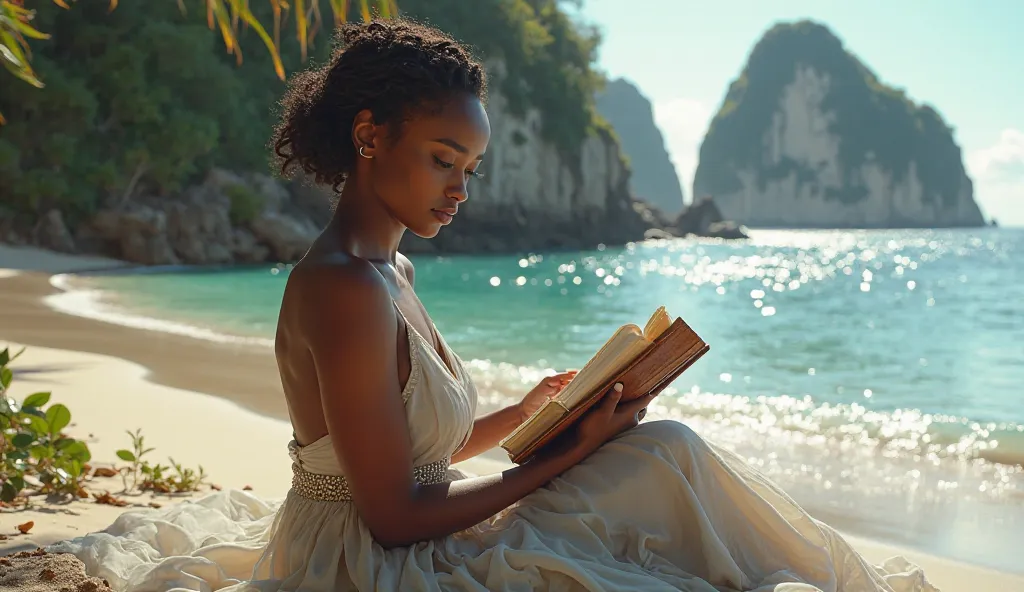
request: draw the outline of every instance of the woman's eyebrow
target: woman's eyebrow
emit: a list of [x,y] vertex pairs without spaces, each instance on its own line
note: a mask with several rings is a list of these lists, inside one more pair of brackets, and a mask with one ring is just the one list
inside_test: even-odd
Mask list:
[[[465,147],[456,141],[450,138],[437,138],[432,141],[443,144],[461,153],[465,154],[470,151]],[[483,154],[481,154],[476,158],[479,160],[483,158]]]

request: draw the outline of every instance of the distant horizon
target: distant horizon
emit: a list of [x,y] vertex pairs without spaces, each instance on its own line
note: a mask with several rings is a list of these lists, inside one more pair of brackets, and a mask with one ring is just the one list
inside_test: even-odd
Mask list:
[[779,0],[768,5],[752,0],[731,0],[720,3],[678,3],[671,0],[651,0],[642,10],[623,10],[621,3],[610,0],[583,0],[579,15],[585,24],[598,27],[602,35],[597,67],[610,79],[624,78],[649,99],[688,204],[693,200],[692,190],[700,144],[731,83],[740,74],[754,45],[774,24],[807,19],[825,25],[886,85],[902,89],[914,103],[931,105],[952,129],[985,221],[996,220],[1000,227],[1024,227],[1024,110],[1017,105],[1024,94],[1024,78],[1010,75],[1024,60],[1024,39],[1015,28],[1024,20],[1024,3],[993,0],[978,8],[964,0],[952,0],[940,7],[906,6],[871,0],[852,5],[826,0]]

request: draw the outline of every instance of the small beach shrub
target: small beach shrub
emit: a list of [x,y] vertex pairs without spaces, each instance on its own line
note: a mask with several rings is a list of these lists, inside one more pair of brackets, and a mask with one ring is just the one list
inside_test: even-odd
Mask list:
[[237,226],[245,225],[253,221],[260,213],[264,206],[263,199],[256,193],[244,186],[240,185],[230,185],[225,188],[225,193],[230,201],[229,217],[232,223]]
[[[14,374],[9,365],[24,352],[24,348],[13,354],[6,348],[0,351],[0,460],[0,502],[9,504],[32,493],[67,495],[84,498],[89,496],[84,486],[90,471],[91,452],[85,442],[65,435],[63,431],[71,422],[71,412],[65,405],[58,403],[47,406],[51,398],[51,392],[36,392],[19,401],[8,395]],[[170,465],[153,464],[141,458],[155,449],[145,447],[141,430],[126,433],[132,438],[132,449],[117,450],[117,456],[131,464],[116,471],[121,474],[126,492],[134,490],[164,493],[196,492],[208,477],[201,465],[196,469],[186,467],[169,457]]]
[[65,436],[62,432],[71,422],[71,412],[65,405],[57,403],[47,406],[51,397],[51,392],[38,392],[29,395],[19,402],[8,395],[14,375],[9,365],[24,352],[24,348],[12,355],[8,347],[0,351],[0,464],[0,501],[10,503],[27,491],[49,494],[84,496],[83,482],[88,470],[91,454],[85,442]]
[[[201,464],[197,470],[185,467],[169,457],[170,465],[152,464],[141,458],[155,449],[146,448],[141,430],[134,431],[126,431],[132,441],[132,450],[120,449],[116,453],[119,458],[132,464],[121,468],[121,473],[125,491],[144,491],[148,490],[161,493],[179,493],[197,491],[199,487],[206,479],[206,475]],[[129,477],[132,483],[129,487]]]

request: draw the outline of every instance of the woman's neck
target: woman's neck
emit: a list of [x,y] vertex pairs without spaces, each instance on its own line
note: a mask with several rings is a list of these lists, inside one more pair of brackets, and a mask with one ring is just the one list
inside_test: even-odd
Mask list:
[[388,261],[395,265],[399,245],[406,229],[394,216],[381,199],[366,187],[362,187],[357,177],[353,176],[346,182],[326,230],[338,240],[342,249],[358,257],[372,261]]

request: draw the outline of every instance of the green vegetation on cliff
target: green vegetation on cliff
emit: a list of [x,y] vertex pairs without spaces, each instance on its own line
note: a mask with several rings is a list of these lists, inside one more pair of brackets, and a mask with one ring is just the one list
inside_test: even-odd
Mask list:
[[[238,35],[244,54],[244,64],[238,67],[235,56],[226,54],[222,37],[209,29],[204,15],[193,10],[183,14],[174,1],[122,2],[111,12],[106,2],[78,2],[69,11],[49,2],[38,2],[33,26],[52,35],[50,40],[31,41],[33,70],[46,85],[41,90],[7,75],[0,96],[0,110],[8,121],[0,130],[0,216],[15,214],[28,224],[48,209],[60,208],[70,226],[102,207],[140,195],[172,196],[214,166],[237,170],[268,171],[268,142],[275,115],[275,105],[284,88],[275,71],[273,57],[254,30],[241,28]],[[543,135],[565,153],[573,154],[588,133],[599,127],[592,100],[603,79],[592,69],[598,37],[574,23],[556,0],[401,0],[398,4],[404,14],[434,24],[476,48],[480,58],[502,58],[508,74],[491,87],[506,95],[515,113],[534,106],[546,113]],[[305,68],[298,42],[283,24],[279,50],[286,73]],[[312,63],[321,63],[331,52],[329,31],[319,31],[307,51]],[[253,15],[262,23],[274,22],[270,2],[251,2]]]
[[[46,86],[40,89],[21,83],[5,84],[0,95],[0,109],[9,121],[0,130],[0,192],[8,209],[31,216],[57,206],[71,225],[105,203],[114,203],[138,194],[171,195],[211,166],[266,170],[269,110],[283,87],[275,74],[271,57],[254,33],[242,68],[224,50],[223,41],[207,27],[204,15],[182,14],[175,2],[123,2],[112,13],[105,2],[79,2],[68,11],[48,2],[39,2],[35,26],[53,35],[50,40],[33,42],[33,67]],[[300,66],[297,42],[283,35],[285,67],[292,72]]]
[[821,109],[835,116],[829,131],[839,139],[839,157],[844,176],[842,189],[826,191],[825,198],[850,203],[863,199],[868,193],[855,176],[862,163],[872,158],[898,182],[907,174],[910,163],[915,162],[926,201],[939,200],[945,207],[956,203],[965,179],[961,151],[954,141],[951,129],[931,106],[915,104],[902,90],[883,84],[869,68],[844,48],[842,42],[825,26],[809,21],[774,25],[756,44],[740,77],[731,84],[722,106],[711,123],[700,150],[700,161],[694,182],[695,195],[732,193],[741,187],[736,171],[742,169],[757,171],[759,184],[785,177],[795,171],[802,180],[815,179],[814,165],[787,160],[768,167],[764,161],[764,135],[770,126],[785,88],[794,81],[798,67],[810,68],[829,78],[828,92]]

